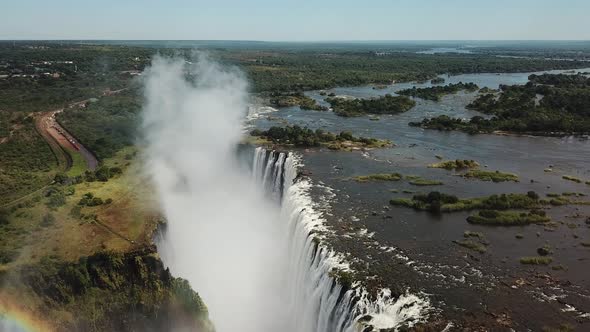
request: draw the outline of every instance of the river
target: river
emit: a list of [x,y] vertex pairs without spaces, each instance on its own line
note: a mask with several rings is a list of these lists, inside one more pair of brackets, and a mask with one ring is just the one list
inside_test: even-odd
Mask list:
[[[284,108],[253,120],[251,124],[259,128],[288,124],[322,129],[334,132],[349,131],[356,135],[392,140],[395,147],[364,152],[336,152],[318,149],[301,150],[303,161],[313,180],[332,189],[335,194],[325,216],[341,238],[334,241],[334,246],[371,266],[377,271],[390,271],[378,275],[382,282],[438,295],[446,313],[450,316],[463,312],[449,307],[471,307],[508,308],[514,320],[533,314],[548,318],[532,327],[578,317],[590,312],[590,272],[584,262],[590,259],[590,251],[579,243],[590,242],[589,228],[585,224],[585,218],[590,215],[590,206],[554,207],[546,211],[557,225],[551,228],[538,225],[511,227],[490,227],[469,224],[464,220],[470,213],[457,213],[438,216],[388,205],[389,198],[411,197],[413,193],[436,190],[462,197],[478,197],[492,194],[537,192],[541,196],[554,193],[575,192],[590,196],[590,186],[562,179],[566,174],[590,181],[590,141],[574,137],[525,137],[490,135],[471,135],[460,132],[445,132],[408,126],[408,122],[445,114],[451,116],[466,118],[482,114],[464,108],[478,93],[461,93],[445,96],[438,102],[416,99],[417,106],[404,114],[370,117],[342,118],[331,112],[308,111],[293,107]],[[429,164],[439,161],[437,155],[446,159],[472,159],[479,162],[483,169],[514,173],[519,176],[519,182],[496,183],[465,179],[450,171],[428,168]],[[502,84],[525,84],[530,73],[490,74],[443,75],[445,83],[472,82],[495,90]],[[349,180],[351,176],[393,172],[443,181],[443,186],[415,187],[407,181],[371,183],[359,183]],[[413,87],[429,87],[431,82],[421,83],[397,83],[382,89],[371,86],[333,88],[324,92],[361,98],[375,97]],[[531,282],[528,288],[520,287],[489,293],[490,287],[498,287],[499,282],[509,283],[532,278],[539,273],[572,283],[569,287],[559,284],[551,288]],[[465,230],[482,232],[488,245],[486,254],[474,254],[452,243],[461,239]],[[536,249],[545,245],[552,247],[555,267],[522,267],[519,257],[537,255]],[[561,302],[546,301],[533,307],[523,306],[522,302],[541,299],[545,296],[562,298]],[[325,105],[324,97],[317,91],[306,91],[307,95]],[[352,230],[362,235],[352,242],[348,237]],[[399,261],[400,252],[414,264]],[[477,299],[484,295],[489,299],[484,305]],[[563,303],[573,306],[576,310],[568,312]],[[389,268],[397,261],[399,268]],[[547,73],[561,73],[567,71],[559,70]]]

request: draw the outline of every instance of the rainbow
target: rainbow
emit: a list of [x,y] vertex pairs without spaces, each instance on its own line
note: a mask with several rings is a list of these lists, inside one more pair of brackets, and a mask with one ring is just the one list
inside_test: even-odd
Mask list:
[[5,332],[48,332],[54,330],[34,316],[29,312],[22,309],[17,306],[8,306],[0,300],[0,331]]

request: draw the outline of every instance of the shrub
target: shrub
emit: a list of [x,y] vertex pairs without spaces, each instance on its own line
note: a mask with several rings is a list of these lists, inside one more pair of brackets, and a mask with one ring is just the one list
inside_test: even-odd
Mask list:
[[351,132],[347,131],[342,131],[338,136],[339,139],[346,140],[354,140],[354,137]]
[[0,249],[0,264],[7,264],[15,260],[18,255],[18,252],[15,250],[4,249]]
[[521,264],[534,265],[546,265],[550,264],[553,260],[552,257],[544,256],[534,256],[530,257],[523,257],[519,260]]
[[103,182],[107,182],[108,180],[111,176],[110,170],[109,168],[105,166],[100,166],[95,172],[95,176],[97,180]]
[[539,195],[536,192],[532,191],[528,191],[527,194],[528,197],[532,199],[537,200],[539,199]]
[[122,174],[122,169],[119,167],[113,167],[109,169],[110,173],[110,175],[111,177],[115,175],[119,175]]
[[373,180],[376,181],[398,181],[402,179],[402,175],[398,173],[393,173],[389,174],[373,174],[361,176],[357,176],[353,178],[356,181],[361,182],[365,182]]
[[460,241],[454,241],[452,242],[463,247],[482,253],[486,252],[486,247],[482,244],[476,242],[472,240],[464,240]]
[[83,197],[79,202],[78,205],[87,206],[91,206],[89,207],[101,205],[104,203],[102,199],[98,197],[96,197],[91,193],[85,193]]
[[85,173],[85,180],[88,182],[92,182],[96,181],[96,178],[95,173],[88,170],[86,170]]
[[67,175],[64,173],[57,173],[54,177],[54,181],[57,183],[61,184],[65,184],[68,180],[69,179]]
[[103,200],[101,198],[95,197],[88,203],[88,206],[96,206],[101,205],[103,204]]

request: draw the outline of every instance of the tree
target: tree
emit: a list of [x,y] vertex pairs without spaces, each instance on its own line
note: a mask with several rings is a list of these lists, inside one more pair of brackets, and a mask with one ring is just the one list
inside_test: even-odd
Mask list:
[[111,176],[110,170],[109,168],[105,166],[101,166],[95,171],[95,175],[97,180],[103,182],[107,182],[108,180]]

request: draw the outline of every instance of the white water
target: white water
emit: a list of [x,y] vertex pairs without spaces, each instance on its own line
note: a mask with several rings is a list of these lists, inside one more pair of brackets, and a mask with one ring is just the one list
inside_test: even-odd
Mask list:
[[[163,259],[175,275],[188,279],[193,287],[201,294],[210,311],[211,318],[218,332],[348,332],[359,331],[368,323],[378,328],[396,328],[405,323],[421,321],[429,303],[412,295],[395,298],[385,289],[377,296],[370,296],[359,283],[347,291],[331,276],[335,270],[348,271],[349,267],[342,257],[322,243],[322,235],[329,231],[320,215],[316,211],[309,192],[313,185],[307,178],[295,179],[301,162],[297,155],[257,149],[252,163],[253,173],[250,177],[237,165],[235,148],[240,140],[247,102],[246,82],[239,74],[203,59],[188,67],[184,61],[156,58],[144,77],[146,101],[143,116],[146,151],[146,169],[151,175],[160,198],[161,208],[168,220],[167,232],[158,246]],[[195,82],[186,81],[186,71],[195,72]],[[362,324],[358,322],[362,316],[367,320]]]
[[[156,58],[145,74],[145,103],[143,111],[143,128],[146,150],[146,169],[151,175],[158,194],[162,210],[168,221],[167,231],[158,247],[164,263],[169,266],[174,275],[187,279],[203,298],[209,309],[211,319],[219,332],[236,332],[288,331],[284,326],[286,312],[281,304],[282,247],[278,206],[268,199],[260,186],[254,186],[249,176],[236,163],[236,147],[242,137],[242,125],[248,98],[246,83],[239,73],[202,59],[189,67],[183,60]],[[195,73],[195,82],[186,80],[187,71]]]
[[[430,307],[428,300],[411,294],[405,294],[396,299],[387,288],[372,297],[358,282],[352,289],[345,290],[331,275],[333,270],[351,271],[344,259],[322,243],[322,233],[328,232],[323,219],[315,210],[309,191],[312,186],[311,180],[304,178],[296,179],[298,168],[302,166],[300,158],[294,154],[279,153],[259,147],[255,151],[253,162],[253,179],[260,179],[260,174],[264,174],[262,185],[272,182],[266,175],[273,174],[275,184],[282,179],[282,191],[276,185],[270,188],[272,194],[276,197],[282,194],[280,220],[284,228],[284,241],[288,244],[286,260],[289,264],[285,280],[290,318],[289,326],[295,331],[322,332],[350,332],[362,330],[363,326],[370,325],[376,329],[395,329],[405,324],[409,326],[425,320]],[[359,322],[364,317],[366,321]]]

